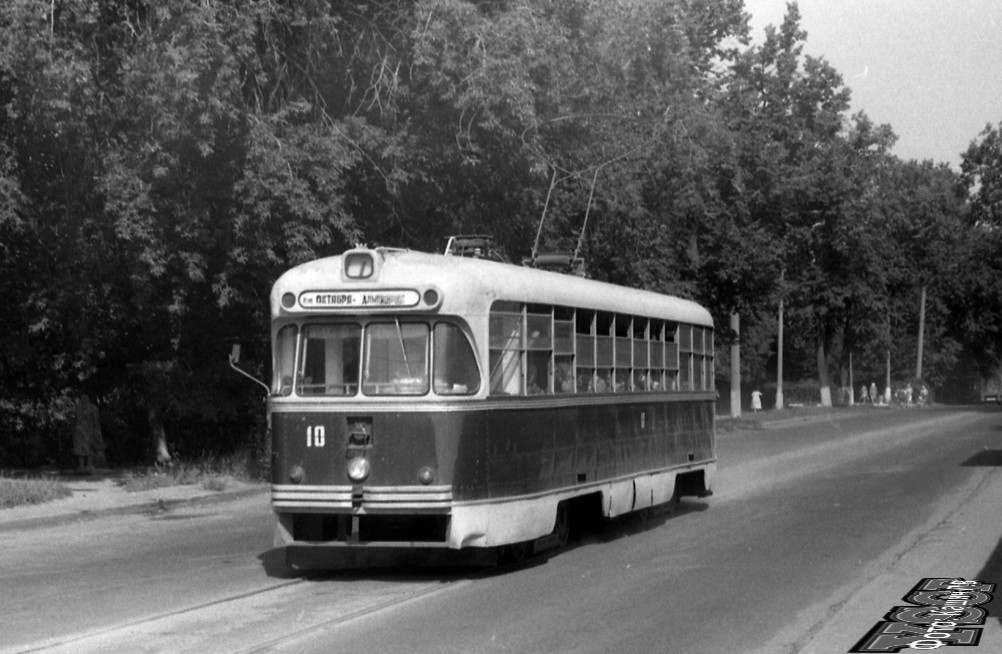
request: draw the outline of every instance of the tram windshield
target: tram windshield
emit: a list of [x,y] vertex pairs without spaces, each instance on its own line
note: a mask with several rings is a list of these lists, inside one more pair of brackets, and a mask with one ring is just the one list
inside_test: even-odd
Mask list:
[[[360,392],[368,396],[418,396],[428,394],[432,386],[437,395],[466,395],[478,392],[480,385],[480,373],[471,343],[461,328],[454,323],[438,322],[432,326],[423,322],[402,322],[395,320],[366,323],[307,324],[297,333],[295,326],[288,326],[279,331],[276,339],[274,393],[288,396],[292,391],[292,371],[295,370],[295,392],[302,396],[355,396]],[[298,357],[293,357],[298,337]]]

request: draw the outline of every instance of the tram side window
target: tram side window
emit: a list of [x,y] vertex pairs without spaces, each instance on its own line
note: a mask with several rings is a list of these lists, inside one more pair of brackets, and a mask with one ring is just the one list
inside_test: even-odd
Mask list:
[[593,321],[595,312],[583,310],[577,310],[575,324],[575,338],[577,359],[576,364],[576,389],[578,393],[592,392],[594,388],[595,366],[595,342]]
[[675,323],[665,324],[664,341],[665,371],[665,388],[673,390],[678,390],[681,388],[680,383],[680,364],[678,336],[679,327]]
[[596,368],[594,384],[594,390],[598,393],[613,392],[614,347],[615,339],[613,330],[614,314],[603,312],[596,312]]
[[292,393],[294,373],[296,340],[298,335],[297,325],[286,325],[280,329],[275,339],[273,369],[272,394],[286,396]]
[[303,327],[302,350],[300,357],[300,367],[297,377],[297,393],[301,395],[355,395],[358,389],[358,370],[361,327],[356,324],[314,325]]
[[632,336],[633,340],[633,378],[630,385],[631,390],[638,391],[652,390],[650,386],[649,341],[648,320],[640,317],[634,317],[633,322]]
[[518,304],[499,302],[491,310],[489,321],[489,338],[490,394],[495,395],[513,395],[522,393],[522,362],[523,340],[522,315]]
[[526,330],[528,337],[526,341],[526,393],[532,395],[549,393],[551,389],[550,382],[552,376],[550,368],[553,345],[552,336],[552,318],[550,312],[542,313],[540,307],[532,307],[527,310],[526,319]]
[[575,376],[574,371],[574,344],[575,330],[573,309],[561,307],[554,307],[554,393],[569,393],[574,391]]
[[680,325],[678,329],[679,373],[679,390],[694,390],[693,380],[692,325]]
[[632,317],[624,315],[615,315],[614,339],[615,346],[614,364],[615,368],[613,373],[612,390],[619,392],[631,390],[632,344]]
[[476,393],[480,387],[480,374],[472,346],[463,331],[456,325],[448,323],[436,323],[434,330],[434,389],[437,394],[446,395],[464,395]]
[[366,326],[365,363],[363,373],[362,388],[365,395],[425,395],[429,389],[428,357],[429,327],[423,323],[395,323],[371,323]]

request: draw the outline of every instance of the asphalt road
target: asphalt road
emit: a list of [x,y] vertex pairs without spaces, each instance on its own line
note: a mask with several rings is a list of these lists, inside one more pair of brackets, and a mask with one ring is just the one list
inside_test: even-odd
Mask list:
[[[686,500],[675,515],[624,519],[591,531],[561,552],[519,568],[479,572],[411,569],[299,579],[287,577],[271,544],[271,520],[264,497],[158,515],[115,517],[0,536],[0,611],[4,652],[43,646],[47,651],[546,652],[795,652],[856,592],[891,566],[997,475],[999,461],[983,454],[1002,449],[1002,412],[885,411],[852,420],[834,420],[759,431],[722,432],[719,437],[720,466],[717,495],[706,500]],[[889,608],[889,604],[862,613],[862,621],[828,636],[832,651],[846,652]],[[923,576],[972,575],[982,569],[928,569]]]

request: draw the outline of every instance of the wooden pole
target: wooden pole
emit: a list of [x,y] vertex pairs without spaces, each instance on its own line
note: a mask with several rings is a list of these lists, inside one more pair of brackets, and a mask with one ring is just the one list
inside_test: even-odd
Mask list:
[[730,400],[730,414],[732,418],[737,418],[741,416],[741,382],[740,359],[740,318],[737,312],[730,313],[730,326],[734,336],[734,340],[731,346],[731,377]]
[[917,359],[915,373],[916,378],[921,379],[922,377],[924,338],[925,310],[926,302],[926,286],[923,285],[921,289],[919,330],[918,334]]
[[782,297],[779,302],[778,313],[778,329],[777,352],[776,391],[775,409],[779,410],[784,409],[783,380],[784,326],[784,302]]

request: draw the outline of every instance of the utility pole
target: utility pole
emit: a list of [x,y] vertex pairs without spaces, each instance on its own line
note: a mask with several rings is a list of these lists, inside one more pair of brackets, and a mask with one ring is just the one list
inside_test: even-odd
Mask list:
[[734,338],[731,348],[731,365],[730,414],[732,418],[739,418],[741,415],[741,382],[740,359],[740,318],[738,313],[735,311],[730,314],[730,327]]
[[780,297],[778,311],[778,324],[777,357],[776,392],[775,409],[780,410],[784,408],[783,381],[783,361],[784,339],[784,300]]
[[926,302],[926,287],[924,284],[921,289],[919,329],[918,334],[917,359],[915,372],[915,376],[918,380],[922,378],[923,355],[924,343],[925,310]]

